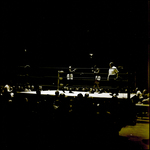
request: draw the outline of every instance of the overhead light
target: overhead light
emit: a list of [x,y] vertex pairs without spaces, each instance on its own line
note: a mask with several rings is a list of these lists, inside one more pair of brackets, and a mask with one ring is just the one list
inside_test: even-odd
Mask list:
[[93,55],[93,53],[88,54],[92,57]]

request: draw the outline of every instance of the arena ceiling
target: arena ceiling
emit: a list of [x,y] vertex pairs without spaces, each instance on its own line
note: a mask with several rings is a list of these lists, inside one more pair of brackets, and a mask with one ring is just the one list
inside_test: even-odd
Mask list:
[[1,28],[0,28],[2,39],[0,47],[1,48],[2,64],[3,67],[16,66],[27,64],[39,66],[67,66],[71,64],[75,66],[90,66],[89,53],[93,53],[93,61],[100,67],[108,67],[108,62],[113,61],[118,65],[122,65],[126,68],[137,71],[142,74],[147,74],[147,62],[148,58],[147,43],[147,3],[142,2],[116,2],[112,1],[108,3],[106,2],[88,2],[80,3],[75,1],[69,3],[65,2],[57,3],[52,3],[49,1],[36,1],[31,3],[13,2],[8,3],[5,0],[0,7],[2,12],[1,17]]

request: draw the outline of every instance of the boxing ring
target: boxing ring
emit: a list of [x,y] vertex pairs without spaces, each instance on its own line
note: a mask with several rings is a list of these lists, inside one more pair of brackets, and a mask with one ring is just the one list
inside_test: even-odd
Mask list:
[[[23,79],[27,79],[28,84],[25,83],[25,84],[21,86],[23,87],[16,90],[18,93],[35,94],[40,87],[41,95],[49,95],[54,96],[56,91],[59,91],[59,94],[65,94],[65,96],[67,96],[76,97],[80,92],[84,97],[86,93],[87,94],[92,98],[112,98],[109,91],[111,88],[108,81],[107,82],[107,77],[109,68],[98,68],[94,67],[88,68],[73,68],[71,66],[67,67],[45,67],[33,68],[29,68],[26,71],[26,67],[21,67],[26,74],[28,74],[27,78],[22,79],[22,81],[26,81]],[[128,71],[119,69],[119,80],[116,81],[117,85],[118,83],[118,88],[117,86],[119,92],[117,97],[120,99],[125,99],[133,97],[136,94],[131,94],[131,87],[133,87],[133,79],[130,77],[132,76]],[[26,75],[20,75],[22,77]]]
[[[80,91],[72,91],[72,93],[68,92],[70,91],[65,91],[65,93],[61,90],[59,90],[59,93],[60,95],[63,94],[66,96],[64,97],[76,97],[80,94],[84,95],[83,96],[84,98],[86,94],[88,94],[88,98],[111,98],[113,97],[109,94],[111,93],[100,93],[100,94],[96,92],[93,93]],[[42,90],[41,89],[40,94],[44,96],[45,95],[50,96],[54,96],[57,94],[55,94],[57,90],[52,90],[46,91]],[[119,93],[117,97],[119,99],[127,99],[128,97],[128,93]],[[16,93],[25,94],[37,94],[37,92],[35,91],[19,91]],[[130,93],[130,98],[131,98],[136,95],[132,93],[131,95]]]
[[[118,92],[118,95],[114,96],[110,91],[109,92],[110,88],[107,84],[110,82],[107,82],[108,68],[100,68],[100,73],[95,73],[93,68],[71,68],[70,72],[69,68],[45,68],[42,70],[46,69],[45,74],[40,70],[37,71],[41,73],[39,79],[35,74],[35,78],[33,83],[33,78],[29,73],[28,80],[28,84],[23,84],[16,88],[14,92],[14,96],[10,102],[8,98],[8,103],[14,105],[18,108],[18,104],[25,111],[29,110],[30,113],[34,112],[41,114],[45,113],[48,117],[51,116],[55,119],[53,121],[61,119],[65,117],[67,121],[65,126],[68,128],[67,123],[70,123],[70,118],[74,125],[74,123],[79,121],[79,125],[74,126],[77,127],[86,121],[87,121],[87,124],[94,121],[93,126],[91,132],[94,129],[96,124],[98,130],[100,125],[108,132],[112,131],[114,135],[117,135],[122,127],[132,124],[133,125],[135,124],[136,114],[135,109],[135,105],[131,98],[135,96],[135,93],[130,93],[130,79],[128,78],[130,74],[126,72],[124,73],[120,73],[120,75],[124,75],[123,80],[117,82],[121,83],[125,82],[126,86],[122,85],[120,89],[122,88],[124,90]],[[56,126],[61,123],[56,122]],[[35,69],[34,73],[38,73]],[[34,74],[31,71],[32,76]],[[82,123],[80,121],[78,120],[82,120]],[[88,127],[91,128],[91,125]],[[47,85],[44,84],[47,83]]]

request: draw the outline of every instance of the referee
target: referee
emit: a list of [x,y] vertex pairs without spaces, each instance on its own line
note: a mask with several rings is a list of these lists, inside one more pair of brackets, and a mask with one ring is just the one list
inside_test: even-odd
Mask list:
[[116,68],[113,62],[110,62],[109,65],[110,68],[109,68],[107,80],[108,80],[111,87],[111,90],[112,94],[111,94],[113,97],[113,93],[114,94],[118,95],[118,92],[116,80],[117,80],[119,71],[118,72],[117,66]]

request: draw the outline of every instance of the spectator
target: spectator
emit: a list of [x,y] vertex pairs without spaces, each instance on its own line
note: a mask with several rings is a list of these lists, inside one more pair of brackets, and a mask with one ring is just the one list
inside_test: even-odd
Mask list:
[[6,84],[4,87],[4,89],[7,89],[7,93],[8,92],[12,91],[9,89],[11,89],[10,85]]
[[148,94],[147,89],[144,89],[142,93],[142,95],[143,99],[147,99],[148,98]]
[[136,88],[136,95],[139,100],[141,100],[143,98],[141,90],[138,88]]
[[142,97],[143,99],[142,94],[139,88],[137,87],[135,90],[135,96],[132,97],[133,100],[135,104],[136,103],[140,102],[141,104],[142,100]]
[[149,104],[149,94],[146,89],[144,89],[142,94],[143,100],[142,98],[142,103],[147,104]]
[[144,104],[149,104],[149,96],[147,99],[143,99],[142,102]]

